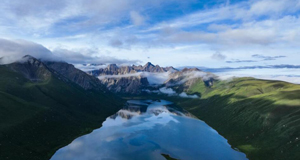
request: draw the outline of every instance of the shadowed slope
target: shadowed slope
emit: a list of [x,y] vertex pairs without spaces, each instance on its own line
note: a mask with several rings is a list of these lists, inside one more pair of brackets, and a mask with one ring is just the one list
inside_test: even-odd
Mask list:
[[[0,159],[30,159],[32,160],[49,159],[57,149],[67,144],[80,135],[85,134],[101,126],[102,122],[109,116],[113,114],[122,107],[124,101],[114,95],[101,86],[100,89],[91,89],[85,88],[68,77],[52,70],[43,63],[37,60],[36,62],[32,63],[29,61],[7,65],[0,65],[0,71],[1,75],[0,80],[0,115],[1,119],[0,124]],[[84,83],[97,84],[98,80],[92,77],[90,82]],[[26,75],[33,75],[36,77],[44,77],[37,80]],[[84,73],[83,77],[90,76]],[[74,68],[73,72],[79,72]]]

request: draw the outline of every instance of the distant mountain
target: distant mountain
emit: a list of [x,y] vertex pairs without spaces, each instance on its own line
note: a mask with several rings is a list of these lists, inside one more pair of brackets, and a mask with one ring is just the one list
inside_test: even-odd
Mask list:
[[[111,91],[117,93],[122,93],[139,94],[146,88],[150,86],[149,79],[155,76],[159,78],[162,76],[167,76],[165,81],[158,85],[162,86],[168,86],[177,85],[177,83],[182,83],[182,81],[189,81],[191,85],[196,79],[203,79],[207,86],[213,85],[213,80],[216,76],[209,74],[211,78],[204,78],[207,73],[203,72],[197,68],[193,68],[189,69],[187,68],[180,71],[172,67],[161,67],[158,65],[154,65],[148,61],[144,66],[140,65],[138,66],[132,65],[134,66],[118,66],[115,64],[111,64],[104,68],[100,68],[100,69],[87,72],[89,74],[99,78],[102,83]],[[169,73],[166,75],[159,75],[162,73]],[[203,73],[202,77],[199,73]],[[189,84],[188,82],[184,84]]]
[[97,78],[91,76],[80,70],[76,69],[73,65],[62,62],[45,62],[30,56],[25,56],[20,61],[13,63],[0,66],[0,115],[1,119],[0,124],[0,159],[29,159],[34,160],[49,159],[57,149],[69,143],[77,137],[101,126],[102,122],[109,116],[115,113],[123,107],[124,101],[107,90]]
[[105,68],[100,68],[99,70],[89,71],[88,73],[97,77],[101,75],[120,75],[136,73],[140,72],[144,72],[159,73],[171,71],[170,72],[178,71],[178,70],[172,67],[161,67],[158,65],[153,65],[153,64],[149,62],[144,65],[145,66],[140,65],[138,66],[134,65],[130,66],[118,66],[115,64],[111,64],[109,65]]

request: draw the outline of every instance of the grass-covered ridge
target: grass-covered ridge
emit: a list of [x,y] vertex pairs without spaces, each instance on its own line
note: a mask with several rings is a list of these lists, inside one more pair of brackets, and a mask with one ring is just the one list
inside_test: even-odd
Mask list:
[[182,99],[178,100],[174,99],[179,105],[204,121],[214,128],[222,135],[230,141],[228,142],[238,149],[246,153],[250,159],[300,159],[300,85],[292,84],[286,82],[276,81],[260,80],[252,78],[237,78],[229,81],[218,81],[210,88],[206,87],[202,81],[196,83],[186,90],[189,94],[197,94],[201,96],[201,99],[186,100]]
[[49,159],[56,150],[66,145],[79,136],[87,133],[101,126],[102,122],[109,116],[113,114],[123,106],[124,101],[109,92],[96,90],[86,90],[71,81],[66,82],[59,77],[51,72],[43,81],[33,82],[17,71],[12,70],[6,66],[0,65],[0,143],[0,159],[14,159],[18,160],[23,159],[38,160]]

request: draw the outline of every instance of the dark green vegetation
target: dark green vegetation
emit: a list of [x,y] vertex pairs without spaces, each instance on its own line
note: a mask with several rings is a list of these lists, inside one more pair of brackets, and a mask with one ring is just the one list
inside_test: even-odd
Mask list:
[[[102,123],[106,118],[119,110],[124,103],[124,101],[110,93],[102,86],[96,89],[85,89],[74,81],[56,71],[49,68],[42,63],[36,60],[33,62],[29,62],[18,64],[4,65],[0,65],[0,159],[12,159],[19,160],[23,159],[38,160],[49,159],[54,153],[58,149],[66,145],[79,136],[90,132],[94,129],[100,127]],[[89,82],[85,80],[85,83],[93,83],[93,77]],[[81,76],[89,76],[81,73],[80,72]],[[80,79],[85,77],[79,77],[76,75]]]
[[185,90],[191,94],[197,94],[202,97],[198,99],[184,99],[176,97],[169,97],[168,99],[174,102],[207,123],[227,139],[232,146],[247,154],[248,159],[272,160],[281,159],[289,159],[291,160],[300,159],[300,85],[292,84],[279,81],[274,81],[260,80],[252,78],[239,78],[229,81],[217,81],[211,88],[205,87],[204,83],[200,81],[188,88],[177,87],[173,88],[179,91]]

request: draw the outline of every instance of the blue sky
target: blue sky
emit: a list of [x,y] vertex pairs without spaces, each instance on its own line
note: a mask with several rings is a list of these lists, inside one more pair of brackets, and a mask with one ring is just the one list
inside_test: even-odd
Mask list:
[[198,66],[214,68],[252,66],[285,65],[298,65],[300,57],[300,0],[251,0],[247,1],[233,0],[184,0],[147,0],[143,1],[139,0],[55,0],[48,1],[38,0],[3,0],[0,9],[0,56],[14,56],[26,54],[32,54],[39,58],[52,57],[72,63],[96,63],[143,64],[149,61],[162,66]]

